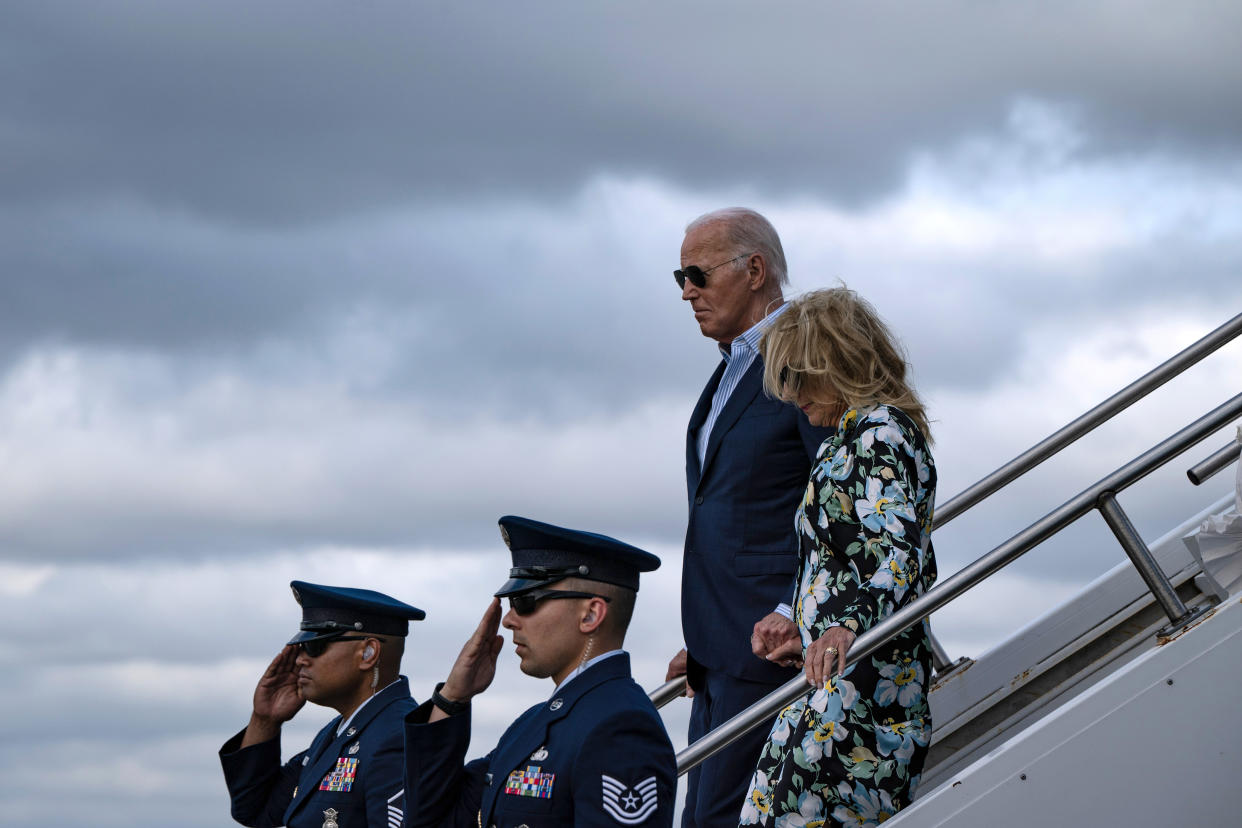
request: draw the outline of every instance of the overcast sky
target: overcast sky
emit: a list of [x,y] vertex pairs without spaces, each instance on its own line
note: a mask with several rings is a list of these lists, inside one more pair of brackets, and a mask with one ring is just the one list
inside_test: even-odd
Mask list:
[[[1231,2],[864,3],[553,3],[85,2],[6,2],[0,14],[0,556],[1,775],[7,780],[6,825],[224,826],[229,808],[215,750],[246,722],[254,681],[300,617],[286,585],[292,578],[378,588],[426,609],[405,664],[420,699],[440,680],[509,564],[494,522],[508,512],[611,534],[659,553],[666,565],[644,581],[632,644],[639,681],[653,687],[678,646],[685,420],[717,359],[671,280],[685,223],[707,210],[741,203],[764,212],[783,235],[794,293],[845,282],[872,300],[904,340],[933,420],[941,502],[1242,310],[1242,6]],[[1242,349],[1236,342],[936,537],[941,573],[947,575],[1240,389]],[[1123,558],[1093,515],[939,617],[938,629],[952,655],[977,655]],[[1230,490],[1224,476],[1194,490],[1181,472],[1226,441],[1226,431],[1120,498],[1146,537],[1154,539]],[[490,748],[503,725],[552,687],[520,675],[510,647],[477,714],[475,753]],[[287,729],[286,754],[302,748],[331,714],[309,707]],[[685,703],[668,714],[675,745],[684,745]]]

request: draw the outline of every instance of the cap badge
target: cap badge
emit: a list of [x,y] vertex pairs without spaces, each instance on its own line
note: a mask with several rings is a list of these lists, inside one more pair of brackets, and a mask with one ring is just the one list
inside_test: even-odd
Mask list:
[[500,528],[501,537],[507,548],[511,548],[511,543],[508,531],[502,524]]

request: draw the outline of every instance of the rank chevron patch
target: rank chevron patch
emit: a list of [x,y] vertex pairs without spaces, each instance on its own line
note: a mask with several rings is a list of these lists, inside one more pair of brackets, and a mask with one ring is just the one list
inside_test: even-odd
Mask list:
[[404,817],[403,811],[404,799],[404,788],[387,799],[387,819],[389,828],[402,828]]
[[618,822],[624,825],[635,825],[644,821],[657,808],[657,783],[654,775],[643,780],[630,787],[612,777],[602,774],[602,808]]

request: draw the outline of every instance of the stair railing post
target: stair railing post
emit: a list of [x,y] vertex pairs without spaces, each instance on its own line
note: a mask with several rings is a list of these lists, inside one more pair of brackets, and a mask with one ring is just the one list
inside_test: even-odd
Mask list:
[[1178,595],[1133,524],[1117,501],[1114,493],[1106,492],[1097,500],[1097,508],[1147,586],[1170,620],[1170,624],[1157,633],[1161,638],[1171,634],[1177,627],[1191,621],[1199,612],[1192,613]]

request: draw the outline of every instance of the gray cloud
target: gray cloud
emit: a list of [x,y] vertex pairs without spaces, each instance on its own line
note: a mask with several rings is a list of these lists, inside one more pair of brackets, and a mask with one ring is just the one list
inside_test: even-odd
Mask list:
[[641,2],[611,11],[542,3],[490,9],[486,15],[452,6],[215,3],[198,7],[152,3],[82,7],[35,4],[7,8],[6,154],[12,161],[0,188],[11,200],[122,193],[168,208],[271,224],[369,210],[403,203],[499,192],[563,196],[600,169],[619,175],[655,175],[697,190],[742,182],[775,196],[800,193],[851,203],[878,197],[897,185],[911,147],[941,146],[997,120],[1019,94],[1076,104],[1099,137],[1095,151],[1114,153],[1173,147],[1237,159],[1239,124],[1238,9],[1224,4],[1057,4],[1036,9],[943,1],[914,9],[793,4],[774,9],[719,3],[708,16],[696,7]]
[[[295,618],[286,583],[293,577],[382,588],[430,610],[412,672],[421,693],[442,674],[506,563],[493,521],[506,511],[606,532],[659,552],[667,565],[645,584],[631,647],[642,684],[655,685],[676,646],[685,417],[716,360],[670,280],[685,220],[721,204],[750,203],[771,216],[784,238],[797,291],[845,280],[873,300],[903,338],[935,421],[941,502],[1242,307],[1240,9],[1220,3],[878,6],[629,4],[610,9],[530,3],[487,10],[409,4],[227,3],[7,4],[0,18],[0,414],[0,624],[0,663],[8,672],[0,767],[16,792],[4,813],[16,825],[42,825],[67,784],[82,794],[57,813],[68,824],[222,824],[227,809],[213,751],[244,721],[255,676]],[[1237,389],[1236,344],[936,536],[941,573],[950,573]],[[1122,558],[1098,517],[1090,516],[966,602],[938,628],[954,655],[979,652]],[[1224,440],[1223,434],[1121,497],[1150,540],[1228,490],[1224,479],[1192,490],[1181,471]],[[519,676],[507,652],[496,689],[477,711],[484,742],[547,687]],[[326,716],[318,709],[291,726],[287,749],[305,743]],[[680,742],[685,705],[668,720]]]

